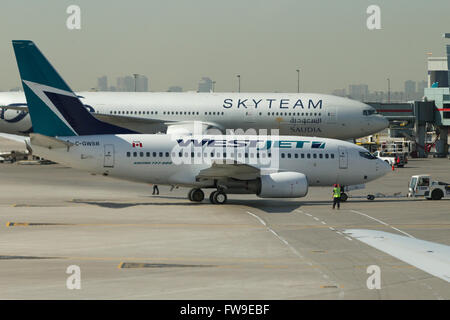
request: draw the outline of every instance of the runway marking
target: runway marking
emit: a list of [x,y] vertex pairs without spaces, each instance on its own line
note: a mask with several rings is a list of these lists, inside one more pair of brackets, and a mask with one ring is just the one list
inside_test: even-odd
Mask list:
[[247,213],[254,217],[258,220],[259,220],[259,222],[265,226],[267,226],[265,221],[258,216],[248,211],[247,212]]
[[232,227],[238,227],[255,228],[255,226],[250,224],[201,224],[181,223],[177,223],[169,224],[171,223],[162,224],[154,223],[132,224],[128,223],[122,224],[93,223],[80,223],[76,224],[70,223],[58,223],[36,222],[7,222],[6,225],[8,227],[16,227],[20,226],[24,227],[31,226],[65,226],[72,227],[70,226],[93,227],[188,227],[186,226],[195,227],[223,227],[227,228]]
[[213,265],[194,265],[174,264],[153,263],[143,263],[125,262],[121,262],[118,266],[119,269],[130,268],[182,268],[203,267],[217,267]]
[[377,222],[393,229],[411,238],[416,238],[411,235],[383,221],[376,218],[370,216],[364,213],[354,210],[350,210],[351,212],[364,216]]
[[248,211],[247,212],[248,214],[256,218],[259,222],[265,226],[267,230],[274,234],[276,238],[285,244],[294,254],[300,258],[304,258],[296,249],[289,244],[289,242],[282,237],[277,234],[274,230],[270,228],[264,220],[258,216]]

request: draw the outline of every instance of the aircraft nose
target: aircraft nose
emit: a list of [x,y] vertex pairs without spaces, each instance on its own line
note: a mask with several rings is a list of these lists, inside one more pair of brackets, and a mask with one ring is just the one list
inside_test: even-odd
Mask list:
[[380,171],[380,176],[383,176],[392,171],[392,167],[386,162],[380,159],[377,159],[378,163],[379,173]]
[[380,115],[376,115],[376,121],[375,119],[377,130],[378,128],[380,132],[381,131],[389,126],[389,121],[384,116]]

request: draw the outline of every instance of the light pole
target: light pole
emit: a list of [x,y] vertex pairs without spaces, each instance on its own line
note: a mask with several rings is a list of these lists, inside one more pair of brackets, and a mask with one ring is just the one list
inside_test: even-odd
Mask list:
[[388,84],[388,103],[390,103],[390,78],[387,78]]
[[240,94],[241,86],[241,81],[240,83],[241,76],[239,75],[237,75],[238,81],[238,91]]
[[299,94],[300,90],[300,69],[296,69],[297,75],[297,91]]
[[133,74],[134,78],[134,91],[137,92],[137,77],[140,75],[138,74]]

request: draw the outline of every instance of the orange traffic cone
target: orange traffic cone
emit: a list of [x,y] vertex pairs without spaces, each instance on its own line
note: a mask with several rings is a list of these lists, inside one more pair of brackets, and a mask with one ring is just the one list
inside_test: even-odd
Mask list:
[[392,165],[392,171],[396,170],[395,169],[394,165]]

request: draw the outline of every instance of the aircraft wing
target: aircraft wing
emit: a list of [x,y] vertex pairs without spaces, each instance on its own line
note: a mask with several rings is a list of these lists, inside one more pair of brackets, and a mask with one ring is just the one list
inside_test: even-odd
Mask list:
[[196,177],[198,181],[202,180],[206,180],[228,178],[232,178],[240,180],[251,180],[256,178],[260,176],[260,169],[249,165],[236,162],[228,164],[229,163],[218,163],[214,162],[211,167],[201,170]]
[[211,129],[216,129],[222,133],[225,131],[222,127],[215,123],[210,122],[192,121],[171,121],[155,119],[143,118],[130,117],[119,115],[98,114],[94,113],[93,114],[96,118],[102,121],[115,125],[144,133],[154,133],[160,131],[166,131],[167,134],[176,134],[191,135],[195,133],[200,134],[204,134]]
[[443,280],[450,282],[450,246],[396,234],[376,230],[354,229],[350,229],[343,232],[354,238],[388,254],[396,258]]

